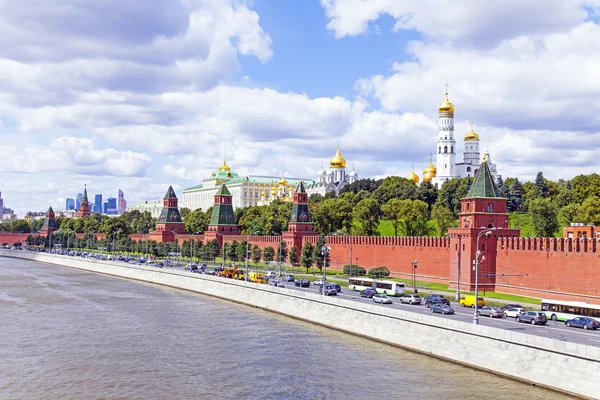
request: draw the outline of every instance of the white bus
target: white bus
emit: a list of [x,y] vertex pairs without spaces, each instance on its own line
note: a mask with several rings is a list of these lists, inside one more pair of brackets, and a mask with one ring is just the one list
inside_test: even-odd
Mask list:
[[589,304],[584,302],[553,300],[541,300],[541,309],[546,315],[548,319],[563,321],[574,318],[578,316],[582,316],[591,317],[600,322],[600,305]]
[[348,282],[348,289],[355,291],[361,291],[368,288],[372,288],[376,290],[379,294],[386,294],[389,296],[396,296],[401,295],[405,293],[405,284],[401,282],[390,281],[386,280],[375,280],[367,278],[350,278]]

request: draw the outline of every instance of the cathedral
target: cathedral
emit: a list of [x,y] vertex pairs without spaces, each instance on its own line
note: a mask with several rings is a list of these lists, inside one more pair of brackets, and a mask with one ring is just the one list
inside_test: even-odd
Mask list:
[[[456,141],[454,137],[454,105],[448,100],[448,92],[446,88],[445,99],[439,106],[438,135],[436,146],[436,162],[435,166],[431,157],[428,165],[423,171],[423,181],[429,181],[440,188],[445,181],[458,177],[469,177],[473,178],[477,173],[481,162],[481,156],[479,147],[480,141],[479,134],[473,130],[473,124],[463,138],[464,142],[463,161],[456,163]],[[497,178],[497,165],[491,161],[488,151],[483,157],[487,164],[491,174],[495,181]],[[420,179],[413,169],[407,178],[414,181],[415,183],[419,183]]]
[[358,178],[358,176],[354,169],[348,174],[346,172],[346,161],[341,154],[339,144],[338,145],[337,152],[330,161],[330,169],[328,172],[321,168],[317,175],[317,179],[315,183],[306,186],[306,192],[309,196],[312,194],[319,194],[324,195],[329,192],[335,192],[336,196],[339,195],[340,190],[349,184],[355,182]]

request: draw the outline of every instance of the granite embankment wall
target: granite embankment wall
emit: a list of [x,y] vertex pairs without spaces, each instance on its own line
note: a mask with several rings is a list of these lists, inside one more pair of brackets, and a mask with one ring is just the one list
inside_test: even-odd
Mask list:
[[466,323],[447,318],[441,318],[336,298],[323,298],[316,294],[179,271],[165,270],[140,266],[21,251],[0,250],[0,256],[22,258],[173,287],[223,298],[387,343],[527,382],[590,398],[599,398],[598,383],[600,376],[600,348],[564,342],[502,329]]

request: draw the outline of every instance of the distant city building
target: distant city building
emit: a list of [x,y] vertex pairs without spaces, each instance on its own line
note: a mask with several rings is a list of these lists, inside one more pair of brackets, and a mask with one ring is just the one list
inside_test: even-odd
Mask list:
[[24,218],[24,220],[28,221],[35,220],[44,219],[46,213],[42,212],[34,212],[28,211],[30,212],[27,212]]
[[2,221],[12,221],[18,218],[17,217],[17,216],[12,209],[3,207],[2,212]]
[[71,210],[75,210],[75,200],[72,198],[68,198],[66,199],[66,203],[65,210],[67,211]]
[[158,218],[162,212],[163,206],[163,201],[156,200],[158,201],[146,201],[146,202],[128,207],[126,211],[130,212],[136,210],[142,212],[149,212],[153,218]]
[[117,208],[117,212],[119,215],[126,211],[127,206],[127,203],[124,197],[124,194],[122,190],[120,188],[118,191]]
[[102,214],[103,210],[102,209],[103,202],[102,204],[102,194],[96,194],[95,197],[94,203],[93,212],[96,213]]
[[72,210],[61,211],[55,212],[55,217],[68,218],[75,218],[77,214],[77,213],[74,209]]
[[75,208],[76,211],[79,211],[82,199],[83,199],[83,193],[78,193],[76,197],[76,201]]
[[3,212],[3,206],[4,208],[3,200],[1,196],[1,191],[0,194],[0,220],[2,220]]
[[107,200],[104,204],[104,214],[109,215],[116,215],[118,214],[117,203],[117,199],[111,197],[107,199]]

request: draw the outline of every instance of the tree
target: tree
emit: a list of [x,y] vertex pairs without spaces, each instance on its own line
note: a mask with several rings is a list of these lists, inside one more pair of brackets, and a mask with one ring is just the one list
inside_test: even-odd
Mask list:
[[225,248],[226,254],[228,259],[235,261],[239,261],[237,250],[238,245],[239,243],[235,240],[231,241],[233,242],[228,243]]
[[268,246],[263,249],[263,253],[262,257],[265,262],[271,262],[275,259],[274,258],[275,253],[273,248],[274,247]]
[[430,211],[438,198],[438,189],[431,182],[425,181],[420,184],[417,190],[417,199],[425,202],[428,206],[428,211]]
[[591,224],[596,226],[600,225],[600,197],[593,196],[588,198],[583,202],[579,208],[577,215],[578,222],[582,222],[586,224]]
[[453,178],[443,183],[438,195],[438,202],[446,206],[450,210],[452,211],[453,215],[457,216],[460,211],[461,201],[462,198],[466,197],[468,191],[467,186],[470,178]]
[[506,183],[506,182],[502,180],[502,176],[498,175],[496,184],[499,194],[504,198],[508,198],[509,196],[509,188]]
[[183,219],[191,213],[191,211],[190,209],[186,207],[182,207],[181,209],[180,207],[180,215],[182,219]]
[[252,260],[254,264],[258,264],[260,261],[262,256],[262,252],[259,246],[255,244],[255,245],[252,246],[251,255]]
[[456,221],[456,219],[450,210],[446,207],[442,205],[437,205],[432,208],[431,217],[436,223],[439,230],[440,236],[447,236],[448,232],[448,228],[452,226]]
[[314,251],[314,247],[311,242],[306,242],[303,247],[302,249],[300,261],[301,266],[306,268],[308,274],[308,272],[309,268],[313,265],[314,261],[313,255]]
[[357,193],[364,190],[370,193],[374,192],[381,184],[383,180],[365,179],[359,179],[354,182],[350,184],[343,187],[340,191],[340,195],[347,193]]
[[396,176],[391,176],[385,178],[377,189],[373,192],[372,196],[381,204],[386,204],[391,198],[405,199],[409,199],[413,200],[417,198],[417,186],[410,180]]
[[[314,263],[321,272],[324,265],[324,257],[322,253],[322,247],[325,246],[325,236],[321,234],[318,239],[317,243],[313,249],[313,253],[312,255]],[[330,254],[328,251],[325,258],[328,266],[330,264]]]
[[427,236],[429,230],[427,226],[428,216],[428,208],[427,204],[419,200],[412,201],[410,200],[404,200],[402,203],[401,214],[402,212],[402,220],[405,227],[407,237],[408,236]]
[[600,175],[595,173],[588,175],[580,175],[575,177],[570,181],[572,188],[574,200],[577,203],[582,204],[587,198],[592,197],[600,197]]
[[199,233],[205,232],[208,228],[208,226],[210,215],[207,219],[207,214],[200,209],[197,209],[189,213],[184,217],[182,216],[186,232]]
[[542,198],[547,198],[549,195],[549,189],[548,184],[546,180],[543,175],[543,171],[540,171],[536,176],[535,183],[534,183],[538,193]]
[[381,210],[378,201],[372,198],[367,198],[360,201],[355,207],[352,213],[353,219],[361,226],[353,226],[354,233],[360,236],[368,236],[379,235],[378,227],[379,223],[379,214]]
[[292,264],[297,264],[298,260],[298,250],[296,246],[292,246],[289,253],[289,262]]
[[219,247],[218,242],[216,239],[212,239],[207,242],[205,248],[206,246],[205,256],[210,259],[215,259],[217,256],[219,251]]
[[509,212],[521,211],[523,200],[523,188],[517,177],[514,181],[511,187],[509,194],[509,198],[507,202],[507,208]]
[[579,222],[577,219],[579,212],[580,205],[576,204],[570,204],[563,207],[559,209],[558,218],[559,222],[563,225],[569,225],[574,222]]
[[242,261],[246,260],[247,256],[249,259],[249,255],[246,254],[247,246],[247,242],[248,241],[244,240],[237,245],[236,250],[236,258],[238,261]]
[[341,231],[349,233],[352,226],[352,204],[345,198],[338,198],[334,199],[328,199],[312,205],[310,211],[311,217],[315,230],[323,234],[327,235],[334,232]]
[[393,198],[395,199],[390,199],[387,203],[383,205],[381,209],[384,214],[386,219],[390,220],[394,229],[394,236],[397,236],[398,228],[403,225],[402,216],[402,200]]
[[285,241],[281,241],[278,247],[278,249],[276,257],[278,262],[282,263],[286,261],[288,257],[288,252],[287,245]]
[[555,232],[558,230],[559,226],[557,217],[558,211],[556,205],[547,198],[539,198],[531,201],[529,211],[531,215],[535,233],[537,237],[554,237]]

